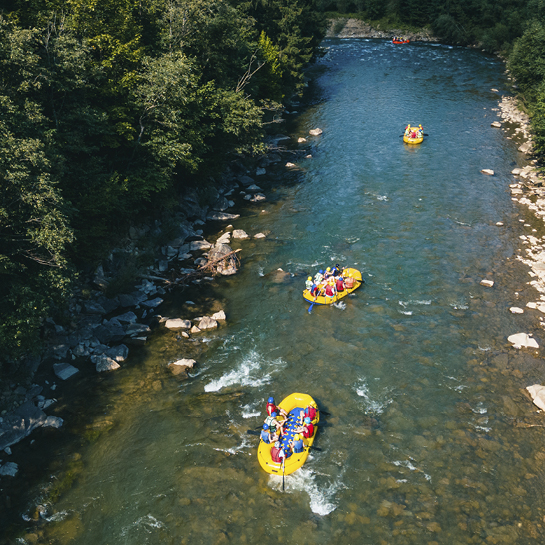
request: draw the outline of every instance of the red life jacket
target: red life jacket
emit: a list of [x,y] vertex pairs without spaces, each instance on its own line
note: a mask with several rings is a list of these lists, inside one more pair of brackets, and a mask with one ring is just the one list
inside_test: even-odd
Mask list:
[[278,409],[274,403],[267,403],[266,409],[267,411],[268,416],[271,416],[273,412],[276,412],[278,415]]
[[315,419],[317,412],[316,408],[310,406],[305,409],[305,416],[310,418],[311,420],[311,421]]
[[282,458],[279,455],[281,448],[273,447],[271,450],[271,457],[273,461],[277,463],[281,463],[282,462]]
[[332,286],[328,284],[325,289],[326,296],[333,296],[334,294],[334,292]]
[[340,291],[344,291],[344,284],[341,278],[339,278],[336,283],[336,288],[338,292]]
[[306,428],[308,430],[303,432],[303,436],[306,438],[311,438],[314,432],[314,425],[312,424],[308,424],[307,423]]

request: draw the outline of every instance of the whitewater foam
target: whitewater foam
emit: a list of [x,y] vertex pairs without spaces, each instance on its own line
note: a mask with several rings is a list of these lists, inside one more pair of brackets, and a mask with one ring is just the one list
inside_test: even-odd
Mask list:
[[243,359],[236,368],[228,372],[220,378],[212,381],[204,386],[205,392],[215,392],[227,387],[235,385],[258,387],[262,386],[268,383],[272,380],[272,374],[279,371],[285,367],[285,362],[280,358],[273,360],[268,360],[256,351],[252,349]]

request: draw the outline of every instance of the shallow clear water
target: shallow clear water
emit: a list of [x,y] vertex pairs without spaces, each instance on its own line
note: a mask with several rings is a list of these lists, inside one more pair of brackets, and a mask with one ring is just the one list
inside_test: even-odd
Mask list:
[[[508,307],[536,299],[524,266],[515,261],[523,232],[544,229],[512,201],[509,193],[510,171],[524,160],[504,133],[491,127],[499,97],[491,88],[504,89],[503,64],[474,50],[428,45],[394,46],[386,41],[328,41],[309,94],[315,103],[283,128],[296,138],[319,126],[325,132],[306,145],[313,157],[298,161],[299,169],[256,179],[270,197],[269,202],[244,209],[235,226],[253,233],[270,230],[267,240],[240,242],[242,269],[237,276],[214,281],[205,297],[219,297],[228,317],[227,325],[203,336],[205,342],[176,341],[174,333],[158,330],[139,354],[101,383],[98,410],[103,433],[78,447],[79,474],[73,485],[53,507],[57,521],[42,527],[40,539],[59,544],[271,543],[306,544],[534,543],[543,540],[543,428],[527,426],[542,423],[521,389],[545,378],[538,353],[518,353],[507,344],[508,334],[531,331],[542,345],[536,314],[511,315]],[[282,481],[261,471],[256,458],[256,438],[245,433],[262,422],[266,397],[273,394],[278,401],[293,391],[308,392],[330,413],[314,444],[323,450],[313,453],[304,468]],[[314,307],[310,315],[301,296],[306,275],[336,262],[361,269],[367,283],[336,307]],[[190,380],[181,383],[165,370],[167,362],[196,353],[200,368]],[[422,123],[429,136],[421,146],[409,147],[399,137],[407,123]],[[163,315],[188,317],[187,294],[177,293],[160,310]],[[478,284],[485,276],[496,281],[492,290]],[[493,178],[480,173],[482,167],[496,170]],[[74,459],[73,446],[61,454]]]

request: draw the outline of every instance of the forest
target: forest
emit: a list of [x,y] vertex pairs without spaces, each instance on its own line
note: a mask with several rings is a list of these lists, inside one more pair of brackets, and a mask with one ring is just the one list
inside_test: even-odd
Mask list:
[[264,122],[293,96],[301,93],[304,85],[303,69],[312,59],[325,32],[325,19],[309,0],[9,0],[0,13],[0,135],[0,348],[4,370],[15,367],[18,359],[40,344],[39,332],[44,319],[65,305],[80,269],[98,262],[128,230],[130,223],[173,207],[186,186],[205,188],[237,153],[254,153],[260,149]]
[[62,309],[72,292],[79,271],[100,262],[134,221],[173,209],[187,186],[204,190],[236,155],[260,153],[265,123],[293,97],[303,93],[306,67],[317,55],[330,17],[354,15],[382,28],[428,28],[446,43],[477,46],[506,58],[524,107],[532,117],[537,155],[544,155],[545,143],[545,0],[252,0],[5,0],[0,11],[0,349],[0,374],[17,369],[20,359],[40,346],[40,330],[46,317]]

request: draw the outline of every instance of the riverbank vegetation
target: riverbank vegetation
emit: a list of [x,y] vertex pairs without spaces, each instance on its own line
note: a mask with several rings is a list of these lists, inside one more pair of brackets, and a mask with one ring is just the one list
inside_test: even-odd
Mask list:
[[80,267],[96,263],[139,217],[172,208],[185,187],[204,188],[238,152],[252,153],[260,149],[264,124],[275,110],[304,87],[303,67],[311,61],[325,32],[325,19],[310,0],[73,0],[6,0],[0,13],[0,318],[0,349],[3,373],[39,341],[40,326],[53,307],[60,308],[70,293],[71,281]]

